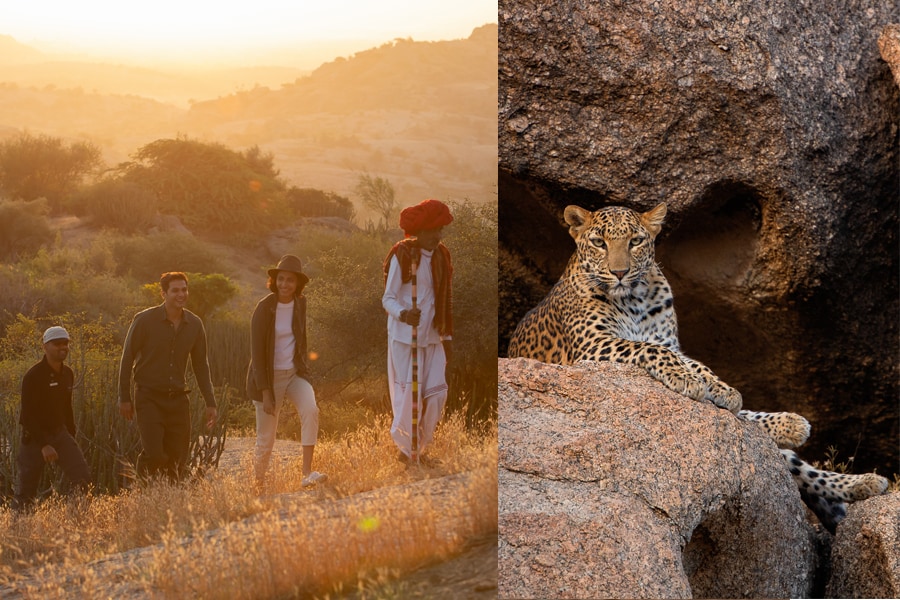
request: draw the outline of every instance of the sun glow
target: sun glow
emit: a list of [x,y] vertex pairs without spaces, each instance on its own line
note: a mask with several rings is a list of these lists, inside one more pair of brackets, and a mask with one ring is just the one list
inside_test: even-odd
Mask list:
[[134,59],[155,60],[205,61],[217,57],[231,59],[243,53],[328,43],[350,43],[348,53],[397,38],[412,38],[418,41],[466,38],[476,26],[497,22],[497,0],[460,0],[450,3],[440,0],[334,0],[327,2],[311,2],[275,0],[257,0],[252,3],[229,3],[189,0],[160,0],[150,3],[125,3],[120,1],[86,0],[78,2],[57,0],[48,2],[9,2],[0,7],[0,35],[10,35],[18,41],[51,52],[77,52]]

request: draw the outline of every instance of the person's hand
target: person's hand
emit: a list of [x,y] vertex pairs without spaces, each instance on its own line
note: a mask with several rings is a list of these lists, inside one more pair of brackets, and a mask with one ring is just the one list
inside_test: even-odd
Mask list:
[[58,458],[58,454],[54,447],[50,445],[46,445],[42,447],[42,452],[43,458],[47,463],[55,462]]
[[421,310],[417,308],[405,310],[401,313],[402,321],[414,327],[418,327],[420,322]]
[[217,408],[213,406],[206,406],[206,425],[207,429],[211,429],[215,426],[217,419]]
[[121,402],[119,405],[120,413],[126,420],[131,421],[134,415],[133,404],[130,402]]
[[263,390],[262,395],[262,400],[263,408],[264,412],[270,415],[275,415],[275,403],[274,396],[271,390]]

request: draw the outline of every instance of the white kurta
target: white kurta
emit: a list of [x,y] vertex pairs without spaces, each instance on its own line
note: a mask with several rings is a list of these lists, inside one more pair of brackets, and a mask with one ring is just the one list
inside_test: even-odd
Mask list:
[[[412,308],[412,283],[403,283],[397,256],[391,258],[382,305],[388,313],[388,358],[387,363],[390,395],[393,413],[391,436],[402,452],[409,457],[411,448],[412,410],[412,327],[399,320],[401,311]],[[418,404],[419,414],[418,452],[422,452],[433,439],[434,431],[441,416],[447,399],[448,388],[445,376],[446,358],[440,336],[433,325],[435,310],[434,286],[432,281],[431,262],[432,253],[423,250],[417,272],[417,306],[422,312],[417,334],[418,387],[421,400]]]

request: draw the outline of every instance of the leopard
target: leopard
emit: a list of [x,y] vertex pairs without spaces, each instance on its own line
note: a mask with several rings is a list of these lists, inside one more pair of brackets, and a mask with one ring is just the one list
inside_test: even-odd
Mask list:
[[886,492],[889,480],[874,473],[852,474],[822,470],[807,462],[793,450],[806,442],[811,428],[807,418],[792,412],[764,412],[744,410],[742,394],[716,376],[710,368],[685,354],[680,347],[673,292],[656,259],[655,244],[667,213],[667,204],[663,202],[643,213],[624,206],[606,206],[593,211],[571,204],[564,209],[563,217],[576,247],[562,275],[541,302],[525,314],[513,332],[508,347],[507,358],[523,357],[560,365],[572,365],[580,361],[608,361],[638,366],[668,389],[697,401],[708,401],[745,422],[756,424],[774,441],[799,490],[802,499],[831,534],[846,515],[847,504]]

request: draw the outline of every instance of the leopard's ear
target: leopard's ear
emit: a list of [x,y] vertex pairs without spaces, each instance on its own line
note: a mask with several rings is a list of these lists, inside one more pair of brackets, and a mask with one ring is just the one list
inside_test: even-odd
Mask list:
[[564,215],[565,222],[569,225],[569,232],[572,237],[576,239],[578,235],[591,225],[592,219],[592,212],[574,205],[570,205],[565,208]]
[[667,205],[663,202],[658,205],[649,211],[641,214],[640,218],[642,223],[654,239],[660,232],[667,210]]

